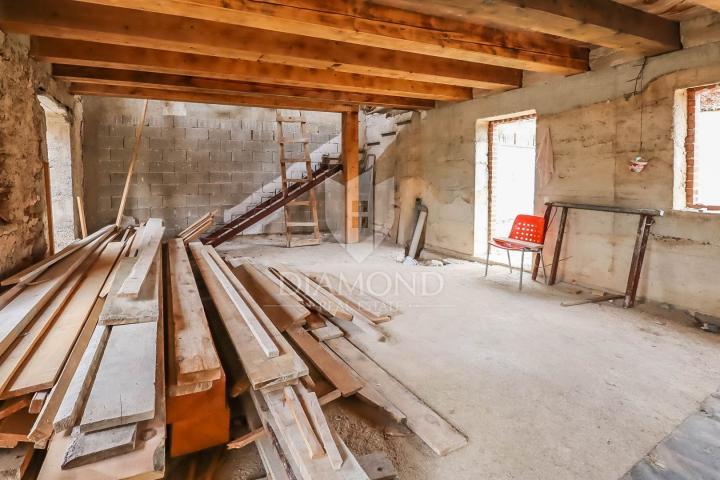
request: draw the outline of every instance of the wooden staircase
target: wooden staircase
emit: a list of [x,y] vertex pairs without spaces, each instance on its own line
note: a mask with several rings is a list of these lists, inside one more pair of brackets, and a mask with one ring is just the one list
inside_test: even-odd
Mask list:
[[290,202],[295,201],[304,194],[311,191],[316,187],[342,170],[342,164],[323,163],[317,169],[313,171],[310,179],[304,177],[307,181],[290,183],[285,190],[279,192],[250,209],[243,214],[217,229],[205,237],[200,241],[215,247],[234,237],[279,209],[284,207]]

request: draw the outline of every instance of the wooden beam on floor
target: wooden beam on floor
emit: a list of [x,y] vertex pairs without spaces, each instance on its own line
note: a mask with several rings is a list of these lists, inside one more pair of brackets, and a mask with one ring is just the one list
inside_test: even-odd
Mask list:
[[227,23],[236,25],[389,49],[448,58],[499,65],[534,71],[570,74],[588,70],[588,49],[564,43],[551,36],[536,32],[503,31],[496,28],[475,24],[456,18],[451,19],[377,4],[364,0],[333,1],[319,0],[276,0],[272,2],[209,0],[158,0],[151,2],[144,0],[82,0],[80,2],[122,7]]
[[[678,23],[622,4],[612,0],[495,0],[491,2],[484,0],[433,0],[432,5],[452,15],[460,15],[466,18],[475,18],[498,25],[506,25],[516,29],[543,33],[599,46],[651,55],[681,49]],[[394,6],[409,7],[415,4],[415,0],[381,0]]]
[[243,94],[257,96],[261,98],[272,97],[310,98],[318,102],[380,106],[404,109],[433,109],[436,103],[432,100],[406,98],[387,95],[379,95],[318,89],[302,88],[199,77],[138,71],[65,65],[53,65],[52,74],[56,78],[70,82],[89,84],[161,89],[212,94]]
[[343,174],[345,185],[345,243],[357,243],[359,239],[360,222],[359,211],[360,206],[359,185],[359,118],[357,111],[343,113],[342,118],[342,148]]
[[[199,76],[221,79],[248,81],[309,88],[321,88],[342,91],[441,100],[466,100],[472,98],[472,89],[464,87],[341,72],[325,69],[306,68],[255,61],[241,60],[155,49],[114,45],[90,42],[39,37],[33,37],[31,55],[37,59],[55,63],[149,71],[164,73]],[[285,108],[298,108],[288,104]]]
[[80,4],[70,0],[28,0],[21,2],[10,0],[0,0],[0,27],[7,31],[58,38],[140,47],[150,47],[164,50],[320,69],[329,69],[333,71],[454,85],[483,89],[503,89],[520,87],[522,79],[522,71],[508,67],[402,52],[387,48],[380,48],[314,38],[310,36],[283,33],[198,19],[96,5]]

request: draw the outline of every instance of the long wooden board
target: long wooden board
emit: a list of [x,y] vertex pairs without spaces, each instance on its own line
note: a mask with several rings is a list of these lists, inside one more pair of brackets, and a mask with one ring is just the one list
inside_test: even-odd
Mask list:
[[119,479],[146,480],[160,479],[164,477],[165,465],[165,450],[166,432],[165,413],[164,352],[163,345],[164,341],[163,322],[158,323],[156,343],[157,353],[155,373],[155,417],[151,420],[139,424],[140,435],[135,450],[118,456],[64,471],[61,467],[72,436],[64,434],[53,435],[49,443],[47,453],[37,480],[115,480]]
[[251,384],[256,390],[293,381],[308,373],[307,368],[302,362],[298,362],[297,355],[292,351],[285,350],[282,344],[278,342],[278,347],[282,350],[282,354],[273,358],[268,358],[257,343],[254,336],[247,326],[208,264],[213,259],[207,259],[202,253],[205,247],[197,242],[192,242],[190,248],[203,279],[217,309],[230,341],[241,362]]
[[118,295],[135,298],[138,297],[149,273],[155,262],[165,229],[162,220],[157,218],[150,218],[145,226],[144,235],[144,244],[138,254],[137,260],[129,274],[118,291]]
[[276,271],[288,282],[293,285],[308,298],[323,309],[328,314],[348,321],[352,320],[352,314],[350,313],[334,299],[330,297],[324,289],[312,281],[306,276],[293,268],[284,265],[276,267]]
[[237,276],[250,292],[279,330],[283,332],[289,325],[301,325],[305,323],[305,319],[310,315],[310,311],[299,302],[296,297],[283,289],[254,265],[244,261],[240,266],[233,269],[233,273]]
[[41,341],[43,336],[52,325],[80,281],[85,269],[89,268],[97,258],[97,252],[86,259],[83,266],[74,273],[29,326],[0,360],[0,392],[5,391],[24,362],[31,354],[35,345]]
[[1,281],[0,286],[5,286],[20,283],[26,283],[31,281],[55,264],[79,249],[97,239],[108,232],[114,230],[114,225],[109,225],[102,228],[90,235],[82,239],[73,241],[61,251],[49,256],[42,260],[11,276]]
[[0,478],[4,480],[21,480],[25,473],[30,463],[34,451],[31,444],[21,444],[14,448],[10,449],[4,448],[0,449]]
[[364,314],[372,321],[378,323],[389,321],[393,315],[397,313],[397,309],[389,305],[385,302],[367,293],[355,285],[352,285],[343,279],[335,275],[326,272],[307,274],[311,279],[333,293],[338,297]]
[[171,291],[170,295],[172,304],[170,321],[171,327],[169,340],[172,344],[172,355],[168,360],[174,364],[174,375],[176,384],[188,384],[218,380],[222,372],[220,362],[207,322],[206,316],[183,241],[178,239],[168,241],[168,258],[169,276]]
[[72,435],[72,440],[63,461],[62,468],[67,469],[89,464],[130,452],[135,449],[138,424],[129,424],[100,431],[83,433],[76,428]]
[[158,324],[153,322],[112,327],[94,382],[87,400],[80,424],[80,431],[90,432],[151,419],[155,416],[155,371],[147,365],[156,365],[157,349],[156,341]]
[[157,291],[159,287],[159,273],[160,263],[159,256],[156,256],[139,294],[135,297],[123,296],[118,293],[120,289],[138,261],[137,257],[123,257],[119,267],[114,274],[113,283],[107,296],[107,300],[99,321],[104,325],[121,325],[148,322],[156,322],[159,317],[159,309]]
[[[345,448],[343,452],[343,462],[338,471],[334,469],[326,455],[319,458],[312,459],[308,456],[302,435],[290,409],[284,402],[284,395],[282,390],[273,392],[265,392],[261,395],[269,411],[264,413],[266,420],[276,432],[278,439],[282,439],[284,446],[283,450],[292,458],[292,464],[303,480],[323,479],[332,480],[368,480],[367,476],[359,465],[350,451]],[[340,442],[337,446],[342,449]]]
[[301,327],[292,327],[285,331],[291,340],[307,357],[314,366],[341,392],[343,396],[349,396],[357,392],[363,387],[363,383],[357,380],[351,373],[345,364],[336,360],[325,351],[317,340],[316,340]]
[[263,351],[267,357],[271,358],[279,356],[279,350],[277,346],[270,337],[268,333],[247,304],[238,290],[236,277],[230,272],[228,268],[212,247],[208,247],[202,253],[206,258],[207,263],[218,281],[235,307],[238,311]]
[[67,280],[106,239],[110,235],[109,231],[81,249],[75,252],[62,261],[54,265],[37,278],[37,282],[28,286],[5,307],[0,312],[3,320],[0,324],[0,355],[7,350],[35,316],[53,297],[62,287]]
[[[53,388],[52,397],[58,396],[62,399],[58,406],[53,419],[53,429],[57,432],[61,432],[71,428],[75,425],[81,412],[95,376],[109,335],[110,327],[100,325],[96,325],[78,363],[74,361],[76,367],[69,382],[66,378]],[[63,392],[59,391],[58,386],[63,384],[67,385]],[[61,376],[65,377],[65,370]]]
[[71,299],[67,304],[52,326],[35,349],[32,355],[19,371],[7,392],[3,392],[3,396],[15,396],[23,394],[52,388],[75,342],[94,306],[104,282],[116,261],[124,246],[119,242],[111,242],[103,251],[98,259],[88,272]]
[[407,416],[406,425],[415,433],[438,455],[443,456],[466,445],[467,438],[429,407],[403,385],[343,337],[325,342],[329,347],[345,361],[364,379],[375,386],[395,405]]

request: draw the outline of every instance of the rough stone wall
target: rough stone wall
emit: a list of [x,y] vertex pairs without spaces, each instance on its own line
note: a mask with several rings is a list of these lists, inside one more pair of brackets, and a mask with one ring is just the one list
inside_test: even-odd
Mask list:
[[69,95],[62,84],[56,83],[49,77],[47,67],[30,60],[28,56],[29,42],[26,36],[7,35],[0,31],[0,277],[14,272],[41,258],[47,251],[47,232],[43,162],[47,162],[47,148],[45,142],[45,116],[36,95],[40,89],[67,107],[71,111],[77,108],[75,98]]
[[[720,314],[720,297],[717,290],[717,272],[720,268],[720,215],[673,210],[675,144],[673,134],[674,100],[676,90],[720,81],[720,43],[711,43],[649,59],[643,75],[645,89],[641,95],[633,95],[634,81],[640,71],[639,61],[561,79],[538,81],[531,86],[458,104],[444,106],[428,112],[424,120],[417,116],[379,160],[393,167],[399,186],[395,201],[400,205],[400,240],[410,235],[413,199],[419,195],[429,207],[427,246],[471,256],[485,254],[475,246],[484,244],[487,234],[487,165],[480,152],[476,128],[479,120],[534,111],[538,114],[538,128],[550,127],[554,149],[555,173],[547,185],[536,185],[536,214],[542,214],[545,200],[564,201],[665,209],[666,215],[658,220],[649,244],[639,292],[642,297],[716,315]],[[638,220],[636,216],[583,212],[571,212],[559,275],[562,280],[613,291],[624,291]],[[639,150],[641,108],[643,113],[643,155],[650,163],[641,174],[630,173],[627,166]],[[548,245],[554,245],[554,231],[550,230]]]
[[[169,236],[177,233],[209,211],[219,209],[218,223],[226,222],[245,212],[247,208],[281,190],[276,111],[268,109],[150,101],[142,136],[139,157],[124,213],[143,221],[150,217],[164,218]],[[83,107],[85,120],[83,142],[85,177],[85,200],[88,228],[92,230],[114,221],[117,211],[135,139],[135,129],[141,115],[143,102],[138,100],[84,97]],[[311,155],[314,161],[319,161],[324,153],[337,154],[339,150],[340,115],[329,113],[307,113]],[[245,233],[284,233],[283,214],[279,211]],[[299,124],[285,124],[285,138],[300,138]],[[290,144],[285,149],[297,155],[300,151],[301,144]],[[299,177],[305,164],[293,164],[293,176]],[[322,203],[319,207],[321,219],[324,211]],[[309,220],[299,216],[296,220]]]

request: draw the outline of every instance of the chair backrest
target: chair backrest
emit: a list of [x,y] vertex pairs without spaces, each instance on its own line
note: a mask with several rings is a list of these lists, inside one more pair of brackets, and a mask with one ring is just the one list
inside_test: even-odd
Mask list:
[[544,218],[540,216],[524,215],[519,215],[515,218],[509,237],[512,239],[525,241],[534,243],[543,244],[545,231]]

